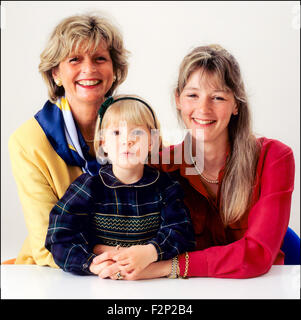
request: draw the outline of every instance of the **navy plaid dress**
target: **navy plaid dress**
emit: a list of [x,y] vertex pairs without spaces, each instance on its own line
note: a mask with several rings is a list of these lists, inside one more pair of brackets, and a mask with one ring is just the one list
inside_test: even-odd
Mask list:
[[49,226],[45,246],[52,254],[57,265],[66,271],[78,274],[91,274],[89,267],[94,257],[93,248],[96,244],[103,244],[113,246],[119,245],[125,247],[136,245],[153,243],[158,253],[158,260],[169,259],[186,251],[191,251],[195,248],[194,233],[189,212],[183,201],[183,193],[179,183],[171,179],[167,173],[161,172],[145,164],[143,177],[137,182],[133,184],[123,184],[114,176],[111,165],[107,165],[100,168],[99,175],[93,176],[85,173],[78,177],[69,187],[63,197],[59,200],[50,213]]

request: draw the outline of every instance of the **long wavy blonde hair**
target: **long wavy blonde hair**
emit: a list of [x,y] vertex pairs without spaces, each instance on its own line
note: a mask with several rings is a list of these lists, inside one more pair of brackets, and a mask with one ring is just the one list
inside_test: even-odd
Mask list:
[[[238,107],[238,115],[234,116],[232,114],[228,127],[229,139],[231,150],[226,163],[224,176],[221,187],[221,191],[220,212],[223,223],[226,226],[237,221],[249,210],[252,198],[252,191],[255,180],[256,170],[259,154],[259,146],[251,128],[251,116],[246,93],[239,66],[235,58],[226,50],[219,45],[198,46],[188,53],[184,58],[180,66],[178,81],[175,94],[179,96],[183,90],[191,74],[201,68],[204,72],[217,75],[222,85],[231,90],[234,95],[236,103]],[[178,109],[178,118],[180,116]]]

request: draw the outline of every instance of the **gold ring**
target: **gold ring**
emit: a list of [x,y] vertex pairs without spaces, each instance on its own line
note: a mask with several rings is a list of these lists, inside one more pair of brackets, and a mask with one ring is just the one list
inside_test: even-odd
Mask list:
[[119,270],[116,274],[116,280],[122,280],[123,278],[123,277],[120,272]]

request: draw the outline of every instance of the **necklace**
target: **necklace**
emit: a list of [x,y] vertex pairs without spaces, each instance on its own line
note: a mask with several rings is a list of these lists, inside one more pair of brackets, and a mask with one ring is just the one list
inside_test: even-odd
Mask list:
[[90,143],[94,142],[94,139],[92,140],[83,139],[86,140],[84,141]]
[[[218,184],[219,182],[219,180],[218,179],[214,180],[211,180],[207,178],[201,173],[200,174],[200,175],[203,179],[209,183],[214,184]],[[195,167],[197,168],[196,165]]]
[[190,149],[190,156],[194,166],[200,176],[207,182],[213,184],[218,184],[219,182],[219,180],[218,179],[214,180],[209,179],[202,174],[198,168],[196,162],[193,160],[191,148]]

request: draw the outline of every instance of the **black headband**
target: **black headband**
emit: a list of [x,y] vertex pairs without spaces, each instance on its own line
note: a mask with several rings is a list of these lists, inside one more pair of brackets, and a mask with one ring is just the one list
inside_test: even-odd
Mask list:
[[100,124],[98,125],[101,125],[102,120],[107,109],[114,103],[118,101],[125,100],[135,100],[140,102],[144,104],[150,111],[152,115],[154,120],[155,128],[157,128],[157,125],[154,113],[151,107],[144,101],[138,98],[134,97],[125,97],[117,98],[115,101],[114,98],[111,96],[110,96],[103,102],[99,110],[98,109],[98,113],[100,120]]

